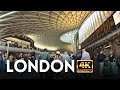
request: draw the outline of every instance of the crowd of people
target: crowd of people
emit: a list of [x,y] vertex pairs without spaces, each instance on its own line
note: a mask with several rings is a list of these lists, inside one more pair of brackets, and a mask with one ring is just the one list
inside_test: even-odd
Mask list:
[[115,57],[115,53],[114,55],[113,51],[110,50],[109,54],[107,57],[104,51],[100,51],[100,53],[98,53],[96,58],[99,64],[99,76],[102,76],[100,77],[105,76],[111,76],[112,75],[119,74],[120,65],[119,61],[120,63],[120,61],[119,57]]
[[[27,62],[29,60],[30,60],[34,63],[35,60],[48,60],[50,62],[54,60],[62,60],[63,63],[66,59],[69,63],[71,60],[76,60],[77,59],[75,53],[71,54],[71,55],[67,53],[69,52],[64,51],[66,52],[62,53],[59,51],[53,52],[55,53],[50,54],[47,49],[42,50],[44,51],[39,52],[39,54],[34,53],[36,52],[26,53],[9,53],[8,58],[5,56],[7,56],[6,53],[4,53],[0,52],[0,72],[6,72],[6,60],[10,60],[10,68],[14,68],[14,64],[16,61],[21,59]],[[23,68],[23,66],[24,65],[20,64],[19,63],[18,68]],[[57,76],[55,77],[59,77],[61,76]],[[44,76],[46,75],[45,73]],[[57,65],[56,67],[58,67]]]
[[[0,52],[0,72],[6,72],[6,60],[10,60],[10,67],[13,68],[14,66],[15,61],[19,60],[21,59],[26,61],[26,63],[29,59],[30,60],[34,63],[35,60],[48,60],[50,62],[54,60],[60,60],[64,63],[66,59],[70,64],[71,60],[81,60],[79,59],[84,60],[91,60],[92,57],[90,56],[89,52],[86,51],[86,49],[82,49],[82,52],[81,57],[77,56],[76,53],[69,54],[69,53],[65,51],[66,52],[62,53],[59,51],[54,52],[56,53],[50,54],[47,49],[42,50],[39,54],[35,54],[35,52],[27,53],[22,53],[16,54],[10,53],[8,57],[9,58],[6,58],[6,54],[2,54],[2,52]],[[101,52],[96,55],[96,61],[98,62],[99,66],[98,68],[99,72],[99,76],[103,76],[107,75],[110,76],[108,75],[118,74],[119,69],[120,65],[120,60],[116,59],[115,56],[112,51],[110,51],[109,56],[106,56],[104,51],[99,51]],[[79,78],[79,77],[83,78],[87,78],[91,77],[90,74],[75,74],[75,73],[73,74],[69,73],[71,74],[66,74],[62,72],[62,75],[61,73],[57,74],[53,74],[52,72],[48,72],[48,74],[43,74],[44,78],[49,76],[60,78],[58,77],[62,77],[66,76],[71,78],[75,77],[73,78]],[[24,66],[22,65],[17,66],[20,68],[21,68]],[[59,68],[59,65],[54,66],[57,68]],[[46,75],[48,76],[45,76]]]
[[[98,77],[107,77],[111,76],[118,75],[120,74],[120,56],[115,56],[115,55],[112,50],[110,50],[108,55],[107,56],[105,51],[99,51],[101,52],[97,53],[96,58],[92,61],[95,62],[96,61],[97,62],[96,65],[98,62],[98,67],[94,67],[95,69],[98,68],[98,75],[99,73]],[[89,52],[88,52],[84,49],[82,49],[82,56],[81,60],[91,60],[91,58],[94,58],[90,56]],[[91,75],[84,74],[85,78],[87,77],[87,78]]]

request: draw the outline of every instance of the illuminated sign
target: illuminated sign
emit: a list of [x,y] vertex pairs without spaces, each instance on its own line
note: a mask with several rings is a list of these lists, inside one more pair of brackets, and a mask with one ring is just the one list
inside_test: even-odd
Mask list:
[[93,60],[77,60],[76,69],[77,67],[77,73],[93,73]]

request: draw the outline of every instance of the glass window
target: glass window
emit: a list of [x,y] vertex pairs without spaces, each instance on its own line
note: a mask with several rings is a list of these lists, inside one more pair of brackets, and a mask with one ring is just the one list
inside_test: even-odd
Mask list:
[[120,21],[120,11],[118,11],[116,12],[115,13],[113,16],[115,23],[116,26]]
[[84,20],[84,22],[81,26],[79,30],[79,42],[80,44],[88,37],[103,23],[113,12],[114,11],[96,11],[92,13],[88,19],[87,18],[85,22]]

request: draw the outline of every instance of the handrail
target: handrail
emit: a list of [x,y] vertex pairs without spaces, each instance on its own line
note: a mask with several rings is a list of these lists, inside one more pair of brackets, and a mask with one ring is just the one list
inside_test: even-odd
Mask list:
[[[14,47],[9,47],[9,51],[12,52],[17,52],[30,53],[32,52],[39,53],[41,52],[36,50],[25,49]],[[0,46],[0,50],[3,51],[7,51],[7,46]]]

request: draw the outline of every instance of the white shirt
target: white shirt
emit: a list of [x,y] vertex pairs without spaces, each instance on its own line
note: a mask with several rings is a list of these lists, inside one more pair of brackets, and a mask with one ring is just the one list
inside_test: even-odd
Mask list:
[[81,60],[92,60],[90,58],[90,54],[88,52],[84,51],[82,54],[82,56]]

